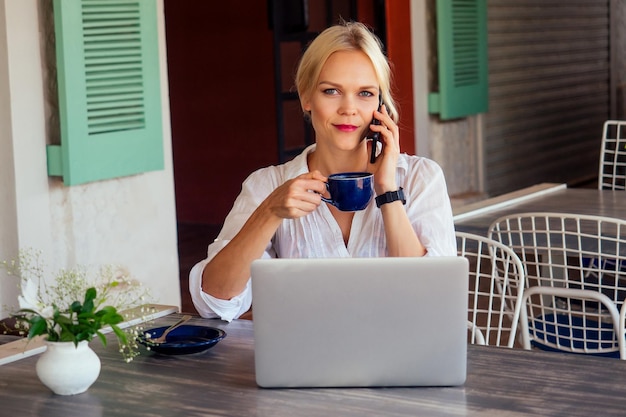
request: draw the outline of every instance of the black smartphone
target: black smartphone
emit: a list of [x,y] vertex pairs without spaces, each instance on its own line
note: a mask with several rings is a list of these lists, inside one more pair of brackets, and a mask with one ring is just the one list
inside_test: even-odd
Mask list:
[[[371,148],[370,163],[375,163],[377,147],[377,143],[379,140],[380,132],[372,132],[371,129],[366,137],[370,137],[372,140]],[[381,93],[379,93],[379,102],[378,111],[381,112],[383,103]],[[376,125],[380,125],[380,121],[373,117],[372,124]]]

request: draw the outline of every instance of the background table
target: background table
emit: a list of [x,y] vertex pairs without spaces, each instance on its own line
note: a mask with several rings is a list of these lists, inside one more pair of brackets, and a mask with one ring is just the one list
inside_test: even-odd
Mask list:
[[[38,381],[35,372],[36,355],[0,367],[0,416],[90,417],[95,416],[308,416],[456,416],[473,415],[490,416],[555,415],[572,416],[623,416],[625,411],[626,385],[626,362],[617,360],[479,346],[468,346],[468,377],[464,386],[436,388],[279,389],[257,388],[254,377],[253,335],[252,322],[241,320],[228,324],[220,321],[195,318],[192,323],[223,328],[229,335],[206,353],[184,356],[160,356],[145,351],[130,364],[122,362],[113,342],[104,349],[97,341],[91,344],[102,360],[101,376],[86,393],[68,397],[54,395]],[[155,326],[173,323],[180,315],[172,315],[155,320]]]
[[556,186],[534,193],[519,197],[513,194],[507,202],[506,196],[499,198],[491,206],[488,201],[484,203],[479,203],[473,206],[463,207],[455,212],[455,226],[456,230],[475,234],[486,235],[491,223],[501,216],[515,213],[532,212],[562,212],[578,214],[595,215],[619,218],[626,218],[626,191],[620,191],[574,188],[567,188],[563,186]]

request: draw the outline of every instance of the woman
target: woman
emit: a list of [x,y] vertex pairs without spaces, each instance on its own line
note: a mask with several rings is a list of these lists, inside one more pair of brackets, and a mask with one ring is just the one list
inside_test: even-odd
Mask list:
[[[230,321],[246,312],[251,307],[250,266],[254,259],[274,257],[360,257],[457,255],[451,209],[443,173],[439,166],[428,159],[400,154],[399,143],[398,114],[390,93],[391,73],[379,40],[362,23],[348,22],[328,28],[310,44],[300,61],[295,80],[302,108],[314,129],[316,142],[293,160],[282,165],[263,168],[253,173],[246,179],[217,239],[209,246],[207,259],[195,265],[190,274],[190,290],[194,304],[201,315]],[[373,199],[364,211],[342,212],[320,199],[326,192],[325,182],[331,173],[365,171],[373,173],[375,194],[380,207]],[[379,133],[381,145],[374,163],[370,161],[371,141],[363,139],[369,130]],[[379,99],[386,104],[379,108]],[[381,125],[372,123],[375,117]]]

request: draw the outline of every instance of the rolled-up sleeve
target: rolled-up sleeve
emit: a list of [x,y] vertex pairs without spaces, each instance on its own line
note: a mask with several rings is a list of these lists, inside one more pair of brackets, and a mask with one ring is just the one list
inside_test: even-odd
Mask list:
[[240,294],[228,300],[218,299],[202,291],[202,273],[209,260],[204,260],[195,265],[192,269],[189,276],[189,287],[193,303],[196,309],[201,316],[207,318],[219,318],[229,322],[237,318],[250,309],[252,301],[251,283],[249,279],[244,291]]
[[[210,256],[206,259],[197,263],[191,270],[189,276],[189,289],[194,306],[200,315],[205,318],[219,318],[229,322],[239,317],[250,309],[252,302],[251,280],[249,278],[244,290],[238,295],[228,300],[216,298],[206,293],[202,290],[202,276],[204,269],[209,262],[228,242],[224,241],[215,241],[209,248]],[[271,258],[270,252],[265,252],[262,257],[265,258]]]

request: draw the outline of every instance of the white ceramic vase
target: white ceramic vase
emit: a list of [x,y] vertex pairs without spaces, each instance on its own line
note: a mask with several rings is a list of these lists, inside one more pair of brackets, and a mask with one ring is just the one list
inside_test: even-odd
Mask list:
[[40,381],[58,395],[73,395],[83,393],[95,382],[99,375],[101,367],[100,359],[90,347],[87,341],[80,342],[76,347],[73,342],[46,342],[47,348],[38,359],[36,366],[36,371]]

